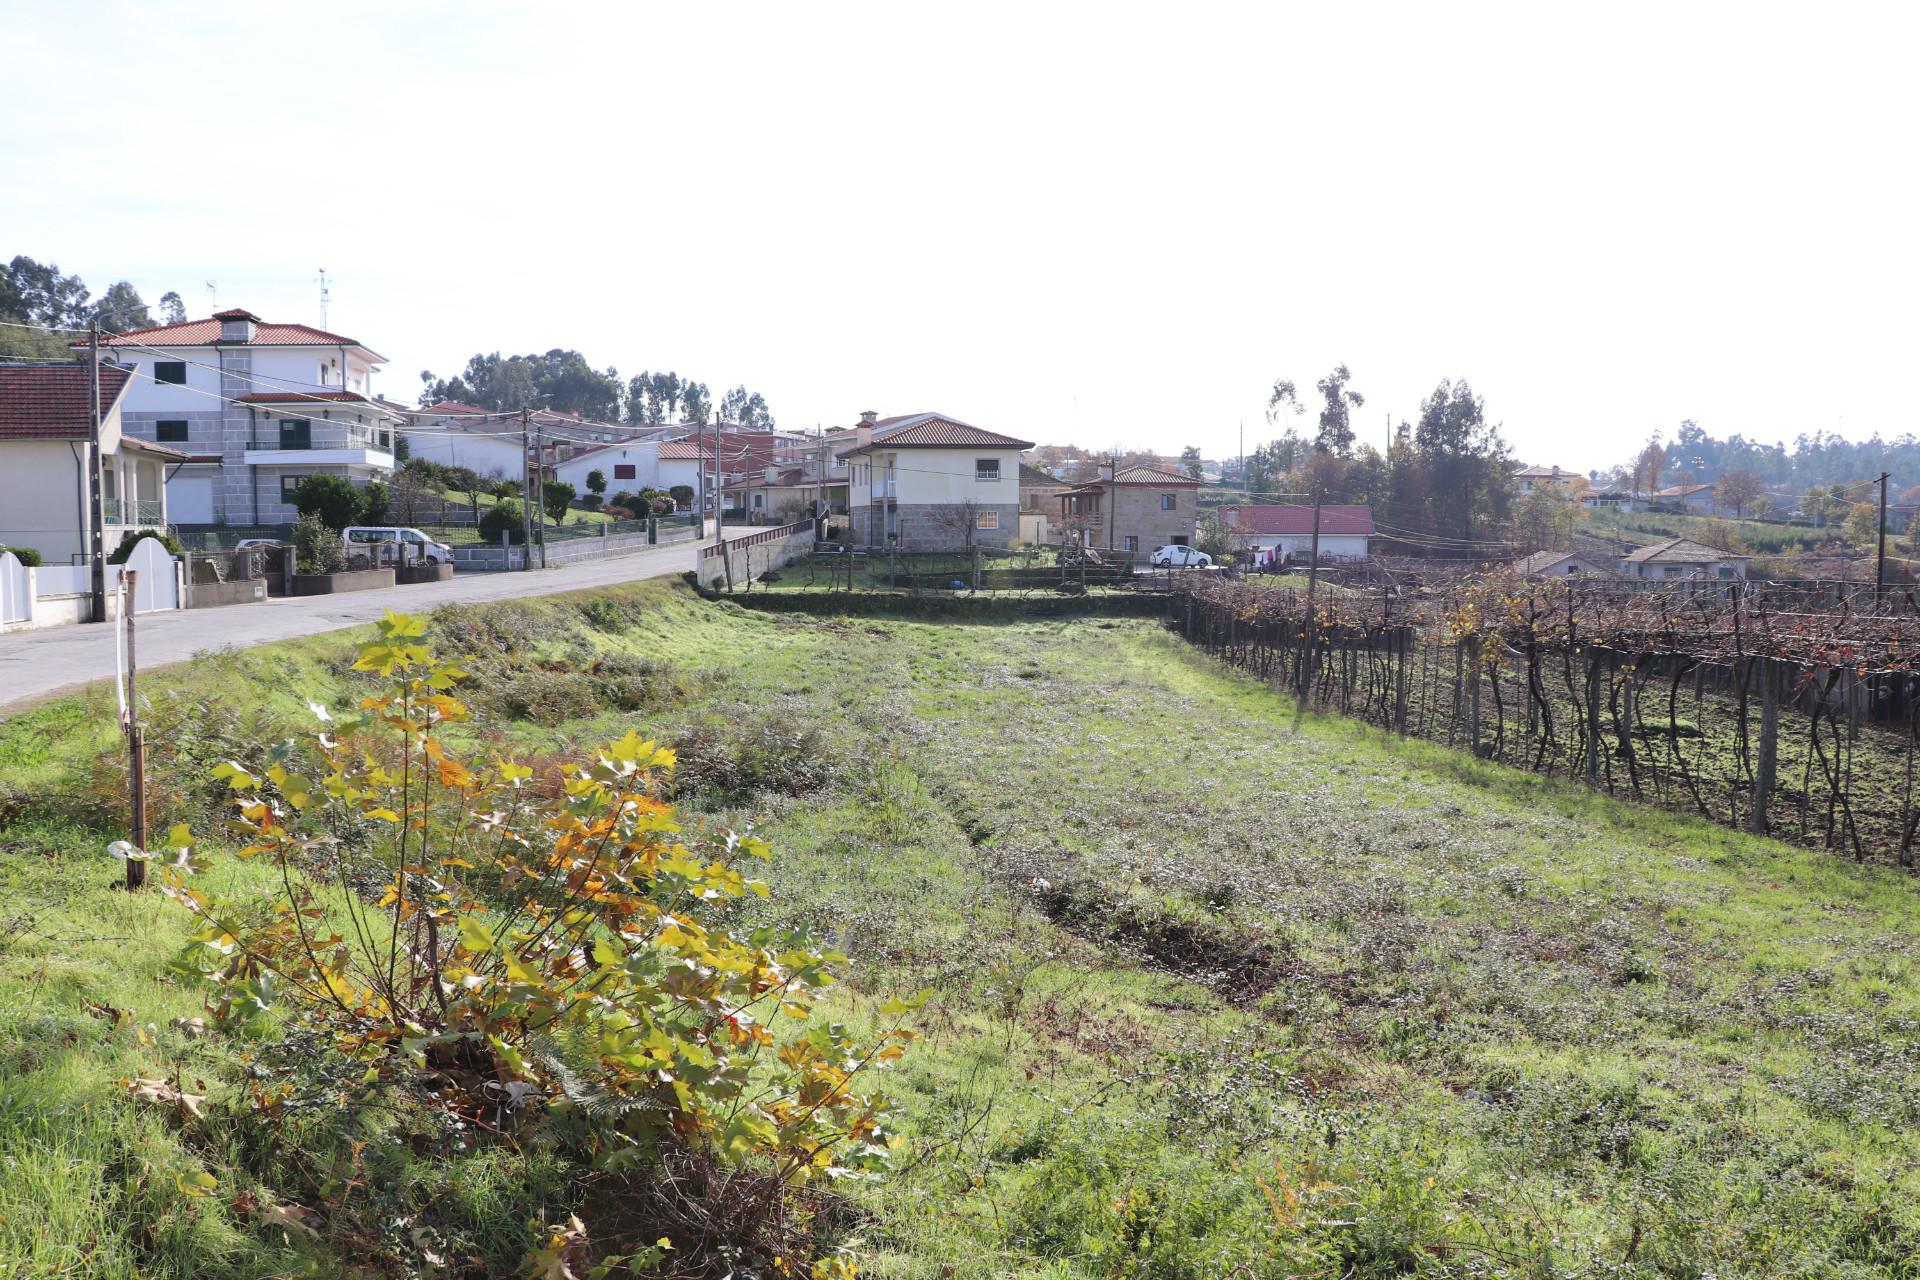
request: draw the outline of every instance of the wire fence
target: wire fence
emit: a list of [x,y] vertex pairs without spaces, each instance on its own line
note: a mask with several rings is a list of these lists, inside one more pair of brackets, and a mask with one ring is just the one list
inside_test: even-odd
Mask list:
[[1910,868],[1920,812],[1915,803],[1916,744],[1920,742],[1920,603],[1911,590],[1863,597],[1823,583],[1694,582],[1640,586],[1477,575],[1412,594],[1381,590],[1308,593],[1245,582],[1197,581],[1172,601],[1172,625],[1196,645],[1313,705],[1405,734],[1463,747],[1479,756],[1746,829]]

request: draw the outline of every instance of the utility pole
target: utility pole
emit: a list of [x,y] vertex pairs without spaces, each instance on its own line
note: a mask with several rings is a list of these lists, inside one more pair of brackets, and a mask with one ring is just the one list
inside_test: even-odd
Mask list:
[[1876,557],[1876,585],[1875,598],[1876,604],[1884,597],[1886,557],[1885,553],[1887,510],[1887,492],[1889,473],[1883,472],[1878,479],[1879,491]]
[[532,569],[532,516],[528,506],[533,500],[533,487],[530,471],[531,456],[529,436],[531,412],[530,408],[523,406],[521,413],[523,469],[523,490],[525,497],[522,504],[523,528],[523,571]]
[[91,572],[92,621],[107,622],[103,514],[101,437],[102,433],[102,414],[99,359],[100,327],[99,317],[96,313],[89,322],[89,450],[86,479],[89,508],[89,555]]
[[535,480],[535,518],[541,568],[547,567],[544,530],[544,500],[545,480],[543,423],[536,419],[534,460]]
[[1117,459],[1110,453],[1106,458],[1107,482],[1103,499],[1108,536],[1110,558],[1115,546],[1115,526],[1117,522]]

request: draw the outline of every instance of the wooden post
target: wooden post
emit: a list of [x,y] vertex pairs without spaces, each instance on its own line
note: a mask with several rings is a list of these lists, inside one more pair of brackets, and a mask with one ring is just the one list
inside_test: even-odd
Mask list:
[[1587,746],[1586,773],[1589,784],[1597,786],[1599,781],[1601,742],[1601,722],[1599,698],[1603,658],[1598,647],[1589,647],[1588,654],[1587,696]]
[[1773,658],[1761,657],[1753,661],[1759,673],[1762,697],[1762,714],[1749,827],[1752,832],[1763,834],[1770,830],[1769,805],[1776,781],[1778,753],[1778,732],[1780,703],[1779,674]]
[[1479,638],[1475,636],[1467,640],[1467,660],[1471,673],[1471,681],[1469,703],[1469,734],[1471,751],[1477,757],[1482,755],[1481,700],[1481,648]]
[[140,724],[137,700],[135,634],[138,571],[128,570],[124,572],[121,602],[123,617],[116,625],[124,625],[126,640],[125,694],[128,712],[127,730],[130,759],[131,842],[138,856],[127,860],[126,887],[130,890],[140,889],[146,881],[146,864],[144,857],[148,843],[145,785],[145,756],[143,728]]
[[1408,690],[1407,673],[1407,652],[1412,633],[1412,627],[1404,627],[1399,630],[1395,666],[1395,705],[1394,720],[1397,733],[1404,737],[1407,733]]

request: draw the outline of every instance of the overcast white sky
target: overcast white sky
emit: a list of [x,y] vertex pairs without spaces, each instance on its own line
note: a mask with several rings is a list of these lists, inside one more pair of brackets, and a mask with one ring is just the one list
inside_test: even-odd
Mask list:
[[1920,429],[1908,386],[1920,340],[1914,125],[1920,120],[1916,5],[732,4],[122,3],[0,0],[6,74],[0,81],[0,251],[50,259],[99,288],[125,276],[152,301],[172,287],[204,316],[209,293],[277,320],[318,321],[316,267],[334,277],[330,323],[392,358],[380,389],[411,402],[423,367],[450,374],[475,350],[580,349],[597,367],[660,368],[764,391],[784,426],[931,409],[1037,440],[1233,453],[1242,419],[1252,448],[1274,377],[1309,383],[1342,360],[1369,401],[1358,424],[1377,439],[1442,377],[1469,378],[1524,460],[1584,468],[1610,463],[1683,418],[1770,441],[1821,428],[1854,437]]

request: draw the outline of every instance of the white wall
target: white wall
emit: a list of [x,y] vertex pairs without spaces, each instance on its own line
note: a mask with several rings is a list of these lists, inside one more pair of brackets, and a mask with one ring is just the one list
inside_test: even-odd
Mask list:
[[407,439],[411,456],[446,465],[469,467],[483,477],[495,476],[517,482],[523,479],[525,469],[524,458],[517,435],[509,439],[494,435],[461,432],[449,427],[426,423],[424,429],[401,432]]
[[169,521],[176,524],[209,524],[215,522],[214,495],[218,467],[201,465],[187,465],[176,470],[166,484],[166,496]]
[[[636,493],[643,488],[664,488],[658,482],[659,463],[657,442],[640,442],[633,444],[609,447],[559,463],[554,469],[557,478],[572,485],[584,497],[588,492],[586,478],[591,471],[600,470],[607,480],[606,496],[623,491]],[[616,478],[616,467],[630,466],[635,470],[632,477]]]
[[[871,483],[887,481],[890,460],[895,495],[901,505],[951,505],[971,500],[982,505],[1019,505],[1019,451],[1007,449],[917,448],[885,449],[883,442],[870,453],[855,456],[849,503],[859,506],[872,501]],[[976,460],[994,458],[1000,463],[998,480],[982,482],[976,478]]]
[[47,565],[61,565],[87,549],[81,505],[83,471],[74,454],[85,458],[91,446],[84,442],[49,441],[0,441],[0,544],[30,547],[40,551]]
[[[1245,544],[1251,549],[1266,551],[1280,547],[1290,556],[1306,556],[1312,554],[1313,536],[1309,534],[1285,535],[1265,534],[1244,536]],[[1363,535],[1337,535],[1323,532],[1319,540],[1321,557],[1360,558],[1368,555],[1368,538]]]

